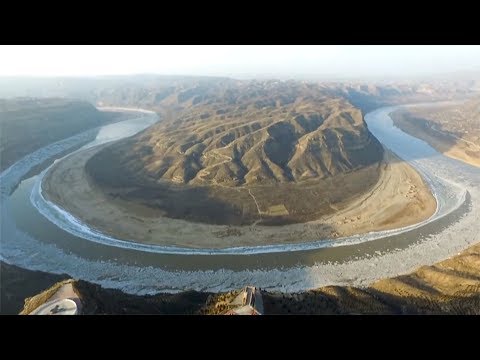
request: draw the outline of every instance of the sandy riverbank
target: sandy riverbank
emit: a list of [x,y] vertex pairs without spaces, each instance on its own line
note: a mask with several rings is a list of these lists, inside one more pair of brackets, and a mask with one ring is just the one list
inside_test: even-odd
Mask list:
[[420,222],[431,216],[435,212],[436,202],[424,182],[414,169],[388,152],[382,167],[380,179],[371,191],[361,195],[347,204],[336,204],[339,208],[336,213],[307,223],[278,226],[230,226],[195,223],[158,216],[154,210],[139,203],[134,203],[111,197],[93,183],[84,170],[86,161],[102,148],[101,146],[74,154],[54,165],[46,175],[42,186],[44,196],[60,206],[90,226],[116,238],[127,240],[134,240],[145,244],[172,245],[194,248],[219,248],[304,242],[345,236],[373,231],[397,228]]
[[480,167],[480,146],[473,142],[450,133],[439,130],[439,125],[427,119],[423,119],[424,113],[414,107],[395,111],[391,115],[395,125],[403,131],[426,142],[436,150],[448,157],[458,160],[476,167]]

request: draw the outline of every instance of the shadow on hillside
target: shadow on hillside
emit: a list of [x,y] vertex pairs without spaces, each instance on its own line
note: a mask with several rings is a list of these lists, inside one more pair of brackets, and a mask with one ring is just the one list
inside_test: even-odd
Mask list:
[[[169,165],[165,165],[154,177],[146,173],[141,162],[124,164],[115,160],[116,152],[120,150],[116,146],[107,147],[90,158],[85,167],[87,173],[94,183],[113,199],[121,199],[126,208],[129,201],[146,206],[154,217],[160,216],[218,225],[250,225],[254,223],[276,226],[315,220],[323,215],[332,213],[332,204],[337,204],[368,190],[375,185],[380,174],[379,167],[361,169],[347,174],[340,174],[334,177],[297,184],[284,183],[243,187],[214,184],[210,186],[183,184],[161,179],[162,174]],[[162,162],[169,164],[172,159],[166,158]]]
[[76,291],[80,293],[83,300],[83,308],[82,313],[86,315],[95,314],[113,314],[117,315],[152,314],[158,315],[169,314],[185,314],[187,315],[198,314],[205,304],[210,293],[205,292],[189,291],[173,294],[166,294],[147,295],[141,296],[137,295],[127,294],[119,290],[102,288],[103,287],[80,280],[75,282],[74,287]]
[[0,314],[7,315],[14,315],[19,313],[22,309],[26,298],[36,295],[60,281],[71,278],[67,275],[63,275],[53,274],[37,271],[28,270],[12,265],[0,261],[0,282],[1,286],[0,293]]
[[[230,201],[215,197],[212,191],[205,187],[178,186],[174,184],[167,183],[152,187],[146,186],[138,187],[132,190],[112,190],[109,194],[110,196],[117,197],[130,201],[132,200],[151,208],[156,215],[196,222],[214,224],[247,225],[259,220],[258,213],[251,211],[244,211],[234,200]],[[238,197],[235,191],[232,191],[232,197]],[[252,201],[245,195],[244,201]]]
[[[159,294],[151,296],[142,296],[127,294],[119,290],[102,288],[98,285],[79,280],[74,283],[75,292],[81,293],[83,309],[82,314],[196,314],[203,307],[210,293],[205,292],[187,291],[176,294]],[[60,275],[23,269],[16,266],[0,262],[1,291],[0,314],[5,315],[17,315],[22,310],[26,299],[39,294],[61,281],[71,279],[69,275]]]
[[475,292],[463,293],[458,293],[452,296],[439,294],[434,292],[430,295],[412,295],[407,293],[401,296],[382,292],[371,288],[363,289],[347,287],[330,286],[322,289],[296,294],[269,293],[264,291],[263,295],[265,314],[320,314],[324,315],[331,314],[362,314],[366,315],[387,314],[397,315],[416,314],[480,315],[480,287]]
[[[445,295],[411,275],[392,278],[391,291],[387,292],[370,287],[365,289],[339,286],[329,286],[300,293],[286,293],[262,291],[265,314],[336,314],[340,315],[357,314],[374,315],[381,314],[406,315],[423,314],[480,315],[480,285],[458,286],[461,290]],[[84,307],[83,314],[196,314],[203,308],[211,292],[186,291],[175,294],[161,294],[142,296],[127,294],[119,290],[102,288],[98,285],[79,280],[75,282],[74,287],[81,295]],[[23,307],[24,299],[38,294],[60,281],[71,278],[67,275],[59,275],[27,270],[0,262],[2,287],[0,314],[18,314]]]

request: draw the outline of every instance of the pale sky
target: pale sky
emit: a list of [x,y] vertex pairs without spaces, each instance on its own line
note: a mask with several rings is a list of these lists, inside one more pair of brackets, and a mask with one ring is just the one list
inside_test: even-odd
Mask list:
[[348,46],[340,46],[251,45],[245,46],[207,45],[105,46],[101,45],[91,46],[42,46],[20,46],[0,45],[0,76],[81,76],[130,74],[201,75],[240,77],[269,76],[290,77],[309,75],[341,77],[384,76],[410,76],[461,71],[480,70],[480,46],[421,46],[383,45],[371,46],[360,45]]

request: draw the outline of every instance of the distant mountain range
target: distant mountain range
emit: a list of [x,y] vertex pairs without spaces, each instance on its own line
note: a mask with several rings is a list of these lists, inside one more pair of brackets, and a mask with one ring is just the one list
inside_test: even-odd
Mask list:
[[[63,97],[81,99],[97,104],[102,102],[106,105],[128,105],[143,106],[151,108],[159,108],[165,98],[172,94],[198,87],[220,84],[236,86],[238,82],[249,82],[220,77],[182,76],[169,76],[149,74],[140,75],[79,77],[0,77],[0,97],[6,98],[17,97]],[[378,79],[374,81],[367,81],[363,79],[336,81],[304,76],[306,80],[297,81],[304,83],[308,82],[318,84],[324,88],[328,89],[337,95],[346,96],[353,105],[359,106],[366,111],[374,107],[388,103],[401,101],[406,103],[417,98],[425,100],[458,97],[462,97],[472,92],[480,90],[480,72],[459,73],[431,76],[416,80],[400,80]],[[286,83],[296,82],[292,80],[262,80],[257,83],[279,82]]]
[[[371,134],[363,118],[364,113],[378,107],[393,104],[465,98],[472,94],[476,83],[472,80],[373,84],[357,82],[324,83],[289,80],[239,80],[215,77],[139,75],[83,78],[0,78],[0,94],[31,96],[56,96],[82,99],[98,106],[124,106],[154,110],[160,115],[161,121],[133,137],[122,140],[103,148],[87,162],[86,169],[92,181],[103,188],[112,198],[138,202],[154,209],[162,216],[224,224],[249,224],[258,221],[277,223],[309,221],[336,210],[330,205],[341,203],[369,191],[379,179],[383,147]],[[88,116],[89,111],[77,110]]]

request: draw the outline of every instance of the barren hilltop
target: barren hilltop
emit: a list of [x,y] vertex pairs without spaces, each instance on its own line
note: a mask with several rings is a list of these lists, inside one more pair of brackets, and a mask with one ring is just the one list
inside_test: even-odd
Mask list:
[[[167,216],[208,222],[215,221],[222,223],[247,223],[259,220],[258,214],[264,214],[262,222],[280,221],[295,222],[314,219],[321,208],[328,212],[328,198],[335,197],[337,202],[366,191],[378,181],[379,171],[378,166],[383,157],[383,148],[368,130],[360,110],[347,101],[318,85],[298,82],[253,81],[249,82],[220,82],[206,86],[198,86],[173,93],[163,100],[166,108],[164,120],[135,136],[107,147],[93,156],[87,163],[87,171],[92,178],[111,193],[124,199],[138,200],[165,211]],[[347,185],[341,188],[327,185],[327,181],[340,176]],[[307,198],[317,204],[304,205]],[[368,167],[364,173],[351,174]],[[252,192],[257,193],[262,189],[257,199]]]
[[218,88],[179,92],[177,96],[178,102],[187,107],[179,116],[162,122],[133,138],[105,149],[92,163],[107,158],[114,161],[122,171],[138,181],[151,182],[166,180],[186,184],[218,184],[230,186],[297,182],[314,178],[325,178],[373,164],[380,160],[383,152],[377,140],[369,133],[360,111],[343,98],[335,98],[315,85],[272,83],[247,83],[224,89]]

